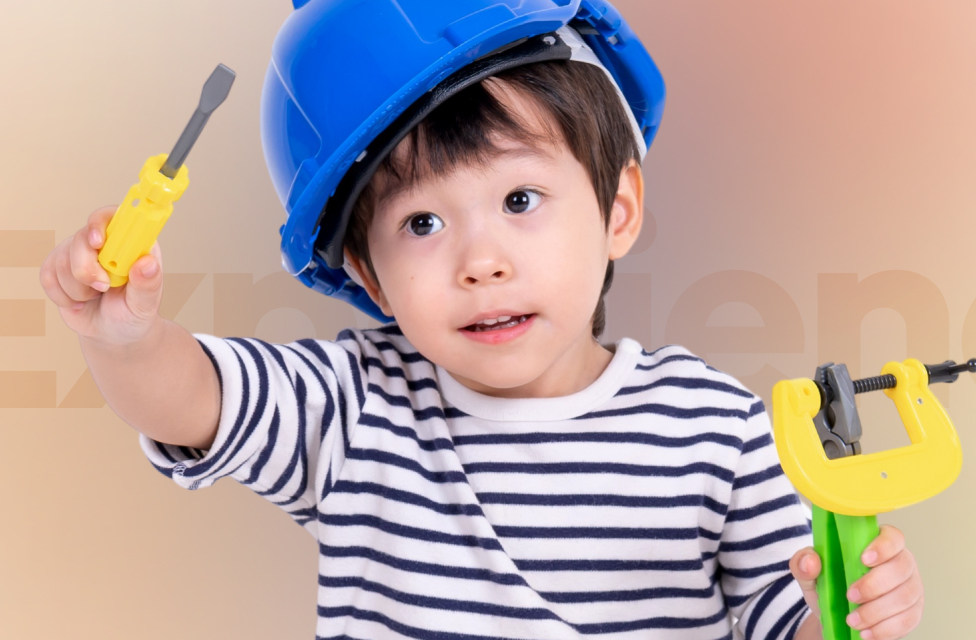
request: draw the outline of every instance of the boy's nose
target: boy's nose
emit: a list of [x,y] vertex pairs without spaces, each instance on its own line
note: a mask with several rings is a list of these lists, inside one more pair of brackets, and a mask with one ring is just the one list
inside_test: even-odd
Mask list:
[[513,271],[510,262],[499,255],[494,255],[481,251],[477,256],[473,255],[469,256],[463,262],[458,274],[458,280],[462,287],[469,287],[487,284],[505,282],[511,278]]

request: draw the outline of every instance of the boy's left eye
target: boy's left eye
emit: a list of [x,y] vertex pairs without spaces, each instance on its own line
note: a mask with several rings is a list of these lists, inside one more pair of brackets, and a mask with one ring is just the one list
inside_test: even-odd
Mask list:
[[527,189],[519,189],[506,196],[504,205],[507,212],[512,213],[524,213],[537,207],[541,201],[541,194],[533,190]]

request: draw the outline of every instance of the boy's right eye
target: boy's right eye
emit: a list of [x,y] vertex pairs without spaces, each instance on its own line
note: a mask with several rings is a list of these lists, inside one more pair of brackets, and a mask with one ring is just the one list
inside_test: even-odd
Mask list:
[[436,232],[443,228],[444,223],[437,215],[430,212],[423,212],[411,216],[407,221],[405,226],[411,235],[420,236],[425,236]]

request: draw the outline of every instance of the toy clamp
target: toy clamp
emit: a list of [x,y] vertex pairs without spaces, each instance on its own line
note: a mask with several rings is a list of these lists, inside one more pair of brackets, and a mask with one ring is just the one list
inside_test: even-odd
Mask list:
[[[816,505],[834,512],[849,515],[872,515],[902,508],[934,496],[952,484],[961,470],[962,454],[960,442],[948,415],[928,388],[930,367],[908,358],[904,363],[890,362],[882,370],[882,376],[851,382],[845,365],[828,364],[817,369],[819,380],[799,379],[778,382],[773,391],[774,435],[783,470],[799,491]],[[912,444],[884,452],[859,455],[861,430],[853,394],[879,389],[893,399]],[[950,361],[936,366],[949,368],[955,364]]]
[[[933,382],[954,382],[961,371],[976,372],[976,358],[958,366],[952,361],[930,366],[910,358],[902,363],[889,362],[878,377],[852,381],[845,365],[829,363],[818,368],[814,379],[781,380],[773,389],[773,426],[775,441],[783,470],[797,489],[813,503],[814,548],[822,560],[822,571],[817,584],[825,640],[856,640],[860,634],[846,625],[845,617],[858,606],[846,600],[847,589],[869,570],[859,559],[866,548],[879,534],[876,514],[908,506],[932,497],[952,484],[961,471],[963,451],[950,418],[927,386]],[[859,441],[862,430],[854,398],[855,394],[882,389],[894,402],[912,444],[889,451],[862,455]]]

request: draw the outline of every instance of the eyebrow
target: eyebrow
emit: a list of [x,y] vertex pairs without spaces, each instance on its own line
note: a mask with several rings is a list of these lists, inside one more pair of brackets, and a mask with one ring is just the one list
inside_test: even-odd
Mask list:
[[553,155],[547,151],[533,146],[525,145],[521,145],[513,148],[497,150],[491,153],[492,156],[499,157],[524,158],[522,157],[534,158],[549,162],[553,162],[555,159]]
[[[524,144],[515,147],[502,149],[493,149],[488,152],[491,159],[506,158],[518,159],[523,158],[537,159],[552,165],[555,161],[555,157],[549,152],[540,148]],[[409,184],[401,184],[388,188],[377,201],[377,205],[390,203],[402,196],[422,187],[426,183],[440,176],[432,176],[416,180]]]

